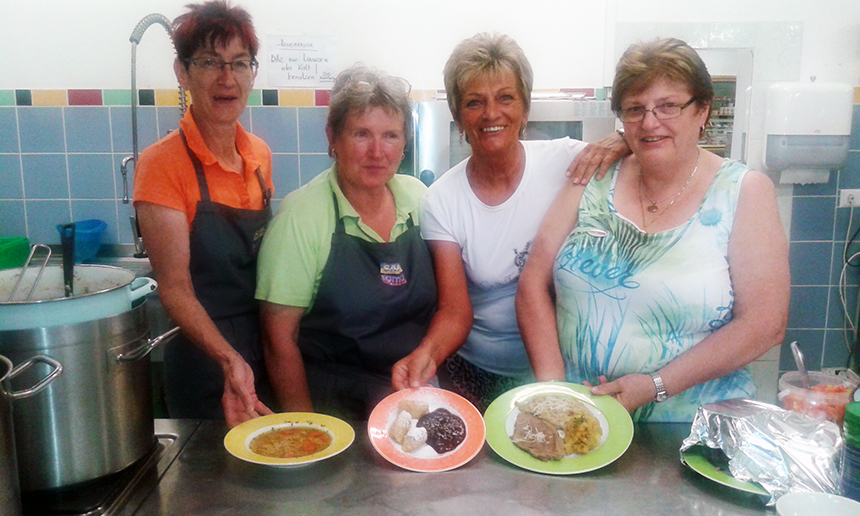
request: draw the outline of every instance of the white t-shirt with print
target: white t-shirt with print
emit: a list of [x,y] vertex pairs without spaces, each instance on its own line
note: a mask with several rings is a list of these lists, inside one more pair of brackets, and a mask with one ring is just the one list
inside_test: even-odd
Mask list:
[[499,206],[489,206],[479,200],[469,185],[465,170],[469,157],[452,168],[431,185],[421,202],[420,225],[423,239],[454,242],[460,246],[474,315],[473,327],[465,343],[458,352],[466,360],[488,371],[508,376],[528,375],[531,369],[518,329],[514,304],[518,280],[531,246],[544,215],[566,179],[565,173],[573,159],[587,145],[577,140],[563,139],[522,142],[525,152],[525,168],[521,182],[512,196]]

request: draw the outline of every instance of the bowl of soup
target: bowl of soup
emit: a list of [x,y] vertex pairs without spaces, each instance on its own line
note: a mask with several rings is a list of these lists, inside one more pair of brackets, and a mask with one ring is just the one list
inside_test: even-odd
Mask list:
[[278,467],[290,467],[306,465],[335,456],[347,449],[354,440],[354,430],[349,424],[337,418],[322,414],[310,413],[284,413],[264,416],[244,422],[229,431],[224,441],[225,448],[236,458],[252,463]]

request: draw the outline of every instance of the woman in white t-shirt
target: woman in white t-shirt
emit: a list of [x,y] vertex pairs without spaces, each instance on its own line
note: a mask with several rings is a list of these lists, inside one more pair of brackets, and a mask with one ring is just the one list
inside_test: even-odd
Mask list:
[[438,312],[430,325],[444,329],[435,340],[426,339],[416,351],[393,366],[393,381],[395,389],[421,385],[438,371],[440,384],[462,395],[483,411],[496,396],[513,387],[535,380],[518,330],[514,304],[518,279],[543,216],[563,183],[570,165],[572,181],[585,183],[599,166],[602,176],[611,162],[630,152],[622,138],[614,134],[582,153],[587,144],[567,138],[548,141],[521,141],[528,118],[533,77],[529,62],[516,42],[506,35],[479,34],[458,44],[447,62],[444,73],[449,106],[454,119],[471,148],[473,155],[451,169],[430,187],[421,204],[421,231],[432,252],[439,296]]

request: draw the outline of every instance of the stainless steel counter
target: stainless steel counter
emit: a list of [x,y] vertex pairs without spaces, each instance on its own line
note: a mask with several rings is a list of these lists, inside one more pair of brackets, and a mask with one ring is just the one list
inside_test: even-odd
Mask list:
[[[689,431],[689,424],[661,424],[637,425],[631,447],[619,460],[603,469],[581,475],[555,476],[527,472],[502,460],[486,444],[477,457],[463,467],[443,473],[415,473],[393,466],[376,453],[370,443],[363,423],[355,425],[356,441],[340,456],[301,468],[279,469],[248,464],[232,457],[223,447],[223,439],[229,429],[220,421],[202,421],[169,464],[161,464],[152,484],[133,498],[124,510],[123,515],[314,515],[366,515],[523,516],[577,514],[606,516],[625,515],[750,515],[773,514],[760,497],[722,486],[704,478],[679,464],[679,444]],[[174,420],[156,420],[157,433],[179,428]]]

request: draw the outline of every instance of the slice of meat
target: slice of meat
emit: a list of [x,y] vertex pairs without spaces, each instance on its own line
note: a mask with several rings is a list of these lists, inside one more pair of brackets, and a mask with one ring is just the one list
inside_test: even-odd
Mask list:
[[564,440],[559,436],[558,430],[552,425],[525,412],[520,412],[515,422],[514,432],[511,438],[514,444],[541,461],[559,460],[565,456]]

